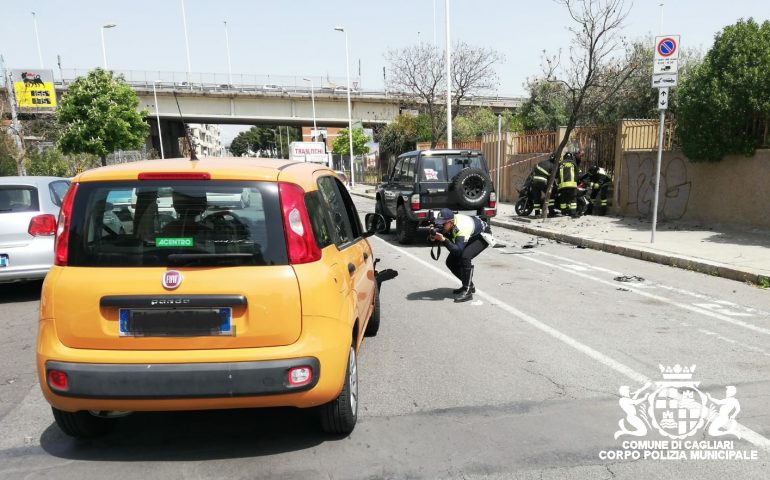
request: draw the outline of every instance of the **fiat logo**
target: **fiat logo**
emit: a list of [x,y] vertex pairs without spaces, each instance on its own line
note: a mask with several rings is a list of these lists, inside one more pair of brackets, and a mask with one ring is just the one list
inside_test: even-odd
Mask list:
[[165,272],[162,278],[162,284],[164,288],[169,289],[176,289],[181,283],[183,279],[182,273],[178,271],[174,270],[170,270]]

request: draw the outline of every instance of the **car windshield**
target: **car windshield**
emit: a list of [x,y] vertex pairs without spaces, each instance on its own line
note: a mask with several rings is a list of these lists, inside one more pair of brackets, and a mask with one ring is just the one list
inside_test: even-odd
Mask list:
[[120,182],[84,183],[79,186],[73,212],[81,212],[73,214],[69,251],[69,265],[80,266],[274,265],[287,263],[277,185],[269,182],[179,181],[169,182],[135,181]]
[[484,169],[482,157],[478,155],[431,155],[422,157],[420,169],[421,180],[426,181],[435,181],[446,182],[453,178],[465,168],[475,168]]
[[39,211],[39,202],[36,188],[29,186],[0,186],[0,214],[5,213],[22,212]]

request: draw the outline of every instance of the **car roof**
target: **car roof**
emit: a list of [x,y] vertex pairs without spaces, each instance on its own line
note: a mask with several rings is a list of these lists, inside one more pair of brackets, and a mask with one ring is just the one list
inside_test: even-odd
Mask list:
[[475,149],[431,149],[427,150],[417,150],[403,153],[399,157],[405,156],[418,155],[426,156],[431,155],[458,155],[465,154],[480,155],[483,153],[479,150]]
[[2,176],[0,179],[0,185],[20,185],[37,186],[46,185],[54,181],[69,181],[68,178],[49,176]]
[[133,162],[87,170],[74,178],[73,182],[84,182],[136,180],[139,173],[147,172],[158,173],[177,172],[181,173],[204,172],[211,174],[211,180],[279,181],[288,182],[297,184],[307,191],[316,189],[313,173],[320,171],[333,172],[328,167],[319,164],[278,159],[271,159],[247,157],[205,157],[192,161],[188,158],[181,158]]

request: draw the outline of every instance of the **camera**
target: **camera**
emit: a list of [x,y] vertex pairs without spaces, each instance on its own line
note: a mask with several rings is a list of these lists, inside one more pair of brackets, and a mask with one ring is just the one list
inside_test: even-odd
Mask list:
[[428,241],[433,242],[437,242],[432,238],[435,236],[442,233],[442,229],[438,228],[434,225],[429,225]]

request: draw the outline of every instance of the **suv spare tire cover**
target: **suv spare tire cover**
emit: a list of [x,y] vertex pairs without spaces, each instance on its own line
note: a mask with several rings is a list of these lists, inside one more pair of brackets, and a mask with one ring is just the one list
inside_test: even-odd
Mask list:
[[484,171],[478,168],[465,168],[452,179],[450,187],[453,191],[457,201],[461,207],[465,208],[474,209],[484,205],[488,200],[491,188],[491,183],[488,179]]

